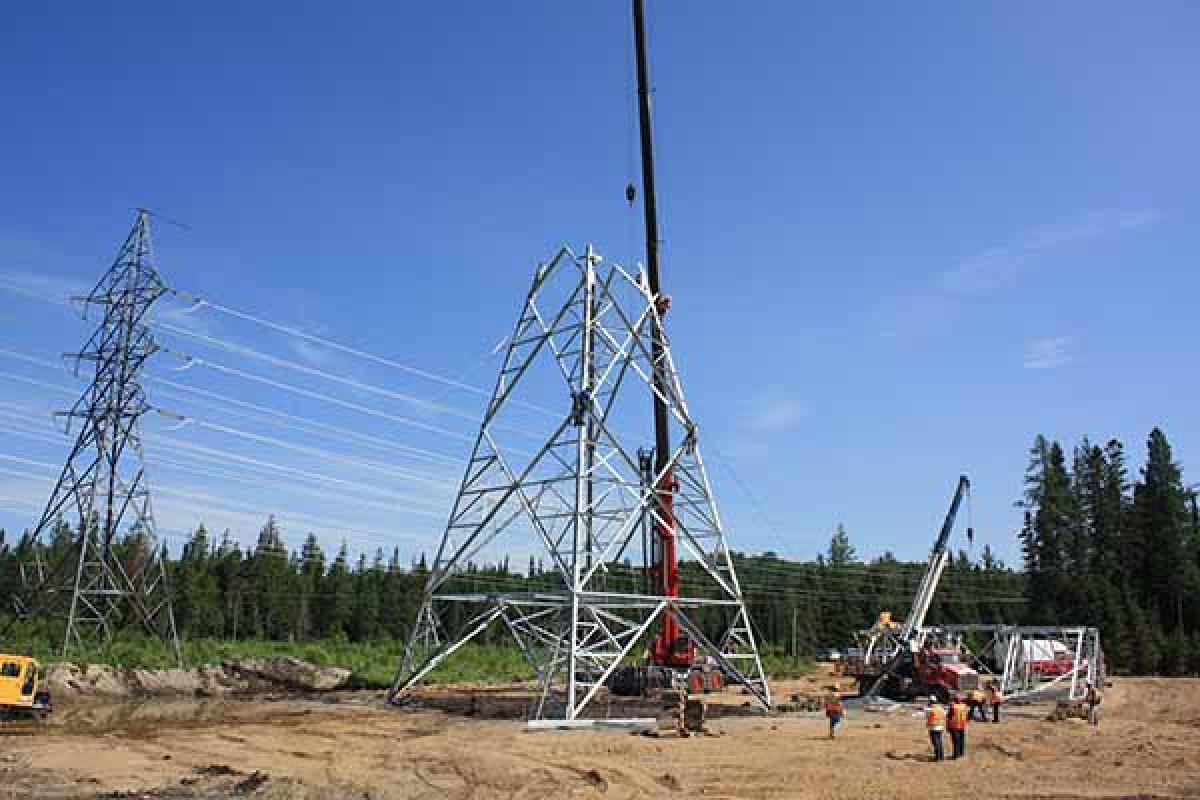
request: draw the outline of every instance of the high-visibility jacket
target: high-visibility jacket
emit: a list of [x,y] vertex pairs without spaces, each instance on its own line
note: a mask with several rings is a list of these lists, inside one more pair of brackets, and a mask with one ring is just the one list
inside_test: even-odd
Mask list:
[[844,705],[840,702],[832,702],[825,705],[825,712],[828,717],[840,716],[844,716]]
[[939,704],[928,706],[925,713],[927,729],[931,731],[941,731],[945,728],[946,714],[944,707]]
[[952,730],[966,730],[969,712],[968,705],[959,702],[950,705],[948,723],[948,727]]
[[969,697],[970,701],[975,704],[980,704],[983,702],[984,696],[983,692],[980,689],[970,690]]

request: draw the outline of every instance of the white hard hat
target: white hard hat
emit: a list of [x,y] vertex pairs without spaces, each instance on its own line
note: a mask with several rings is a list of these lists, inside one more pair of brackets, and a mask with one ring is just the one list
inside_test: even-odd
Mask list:
[[929,699],[931,703],[932,702],[938,702],[938,699],[936,695],[930,695]]

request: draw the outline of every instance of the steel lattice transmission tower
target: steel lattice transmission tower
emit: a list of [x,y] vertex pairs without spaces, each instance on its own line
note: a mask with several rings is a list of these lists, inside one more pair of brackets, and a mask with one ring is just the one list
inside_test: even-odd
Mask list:
[[[550,262],[538,268],[517,323],[428,579],[421,606],[389,698],[394,702],[445,659],[496,622],[507,626],[540,681],[541,695],[535,714],[578,718],[619,663],[639,654],[655,625],[669,618],[734,681],[743,685],[766,707],[772,701],[731,555],[700,452],[698,428],[686,404],[670,346],[662,332],[659,315],[666,305],[651,290],[647,274],[606,264],[590,247],[582,257],[563,247]],[[531,591],[454,591],[468,581],[471,559],[498,553],[541,555],[548,567]],[[653,571],[666,517],[684,559],[683,591],[678,597],[664,594]],[[663,398],[675,443],[660,470],[644,448],[646,438],[629,432],[651,430],[648,390]],[[542,429],[541,447],[528,448],[531,427]],[[674,492],[655,490],[674,475]]]
[[[55,415],[65,421],[67,432],[78,426],[77,437],[34,532],[34,564],[25,573],[27,590],[21,602],[25,616],[66,614],[63,653],[110,639],[117,627],[137,623],[166,642],[179,661],[180,649],[145,469],[139,421],[150,408],[140,381],[145,362],[158,349],[145,318],[156,301],[168,291],[154,265],[147,211],[141,210],[115,261],[88,296],[80,299],[85,320],[92,309],[99,309],[104,318],[80,352],[71,354],[77,375],[88,362],[95,366],[91,383],[71,409]],[[45,538],[61,521],[75,520],[75,533],[69,552],[47,560]]]

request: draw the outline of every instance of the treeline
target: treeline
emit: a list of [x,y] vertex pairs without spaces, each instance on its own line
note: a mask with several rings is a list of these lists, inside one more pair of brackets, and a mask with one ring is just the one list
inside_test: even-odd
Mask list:
[[1110,664],[1134,672],[1168,674],[1200,673],[1200,516],[1195,489],[1185,484],[1181,467],[1175,462],[1166,436],[1156,427],[1147,438],[1147,459],[1136,480],[1130,480],[1123,444],[1115,439],[1100,447],[1085,439],[1072,449],[1070,460],[1060,444],[1040,436],[1035,440],[1025,478],[1024,519],[1020,535],[1029,599],[1025,620],[1031,623],[1079,622],[1098,626]]
[[[1137,481],[1129,481],[1122,444],[1113,440],[1101,448],[1085,440],[1073,449],[1070,464],[1060,444],[1037,437],[1026,479],[1023,525],[1019,533],[1024,563],[1018,571],[998,560],[989,547],[957,551],[944,575],[928,617],[930,624],[963,622],[1096,625],[1113,667],[1137,672],[1200,673],[1200,516],[1195,492],[1187,487],[1161,431],[1150,435],[1148,459]],[[335,639],[362,642],[406,639],[429,572],[425,554],[403,561],[398,549],[351,555],[344,543],[331,557],[312,534],[299,549],[289,551],[275,519],[269,517],[252,547],[243,548],[229,532],[215,538],[201,524],[177,553],[165,553],[179,633],[186,638],[297,642]],[[733,556],[759,639],[773,652],[802,656],[851,645],[854,631],[869,627],[884,609],[905,616],[927,565],[897,560],[890,552],[863,562],[846,531],[839,525],[824,552],[807,562],[788,560],[771,553]],[[452,593],[557,589],[558,575],[531,556],[526,563],[472,564],[443,588]],[[12,594],[20,586],[19,565],[30,560],[28,534],[8,544],[0,531],[0,616],[12,606]],[[609,591],[635,591],[647,578],[629,564],[611,564],[604,574]],[[52,563],[68,553],[77,534],[61,523],[46,542],[45,561]],[[692,595],[702,583],[696,563],[681,564],[685,594]],[[469,604],[453,604],[450,630],[475,611]],[[498,625],[483,642],[506,643],[508,633]],[[117,546],[136,555],[138,542],[132,536]],[[53,640],[53,631],[43,628],[38,634]]]
[[[201,524],[176,556],[164,550],[178,629],[182,637],[244,640],[302,641],[336,639],[360,642],[407,638],[429,572],[425,554],[403,563],[398,549],[351,556],[344,543],[331,559],[312,534],[297,551],[289,551],[274,517],[268,519],[252,548],[244,549],[228,532],[215,539]],[[867,563],[860,562],[845,530],[839,526],[826,551],[810,562],[787,561],[772,553],[733,556],[760,640],[773,652],[809,656],[824,648],[848,646],[855,631],[869,626],[883,609],[905,614],[925,569],[924,563],[898,561],[890,552]],[[1024,578],[1004,565],[985,547],[977,560],[961,551],[949,566],[930,618],[945,622],[1000,621],[1011,619],[1023,602]],[[560,578],[532,556],[519,570],[506,559],[498,564],[470,565],[446,584],[442,591],[468,594],[491,591],[550,590],[561,587]],[[12,608],[12,593],[20,586],[19,565],[32,559],[28,533],[10,548],[0,532],[0,610]],[[639,570],[626,563],[609,565],[603,576],[605,590],[636,591],[647,579]],[[69,555],[76,535],[63,523],[53,531],[42,555],[45,563],[57,563]],[[706,581],[695,562],[680,564],[685,595],[703,596]],[[469,604],[451,604],[446,626],[451,630],[478,610]],[[143,558],[135,537],[117,543],[119,559]],[[507,642],[507,632],[499,625],[482,642]],[[718,634],[715,615],[698,613],[698,621]],[[37,633],[52,641],[56,632],[43,627]]]

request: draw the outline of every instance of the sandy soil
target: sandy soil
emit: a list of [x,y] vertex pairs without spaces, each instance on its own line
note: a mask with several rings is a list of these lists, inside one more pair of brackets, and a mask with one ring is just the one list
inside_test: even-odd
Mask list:
[[[730,692],[719,699],[729,713],[712,721],[714,735],[680,740],[672,734],[656,738],[617,731],[527,733],[520,721],[479,718],[490,700],[473,701],[475,717],[428,708],[445,690],[426,695],[426,708],[392,710],[368,695],[341,695],[333,703],[294,698],[68,709],[43,726],[9,725],[0,728],[0,798],[159,797],[436,798],[639,798],[650,797],[843,798],[1026,797],[1051,798],[1200,798],[1200,680],[1120,679],[1107,693],[1105,721],[1097,730],[1077,721],[1047,722],[1045,707],[1016,709],[999,725],[975,723],[969,731],[966,761],[930,764],[923,722],[908,709],[889,714],[852,711],[837,741],[827,740],[824,720],[816,714],[745,715],[743,696]],[[776,686],[777,696],[829,684],[829,677]]]

